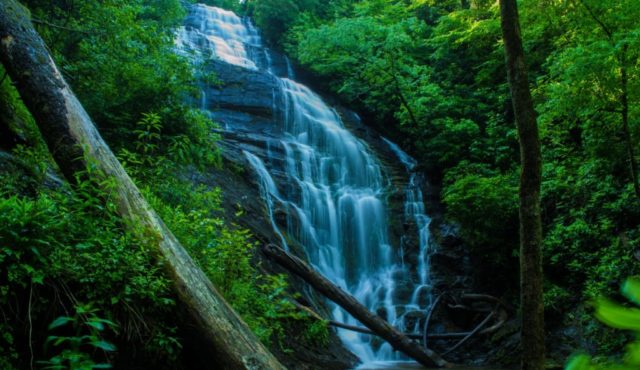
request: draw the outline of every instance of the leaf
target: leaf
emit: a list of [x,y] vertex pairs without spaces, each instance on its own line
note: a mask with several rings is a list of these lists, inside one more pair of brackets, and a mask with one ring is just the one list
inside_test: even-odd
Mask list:
[[108,326],[114,328],[118,326],[115,322],[112,321],[107,319],[97,318],[95,320],[107,325]]
[[104,350],[110,352],[116,351],[117,349],[114,345],[108,342],[101,340],[99,341],[92,341],[91,344],[93,346]]
[[54,346],[58,346],[63,343],[71,340],[67,337],[56,337],[56,338],[53,344]]
[[38,284],[43,285],[45,276],[44,277],[44,273],[41,271],[36,271],[32,276],[32,278],[31,279],[33,284]]
[[622,288],[622,292],[628,299],[637,304],[640,305],[640,280],[632,278],[628,278],[624,283]]
[[92,327],[100,331],[104,330],[104,325],[99,321],[93,320],[85,322],[87,325]]
[[596,311],[595,316],[601,321],[607,325],[615,328],[629,330],[640,331],[640,309],[632,308],[626,308],[616,304],[606,299],[597,299],[596,306]]
[[94,369],[111,369],[112,367],[112,365],[107,363],[99,363],[101,364],[96,364],[91,367]]
[[565,370],[591,370],[592,368],[589,357],[585,355],[579,355],[572,358],[571,358],[566,367]]
[[625,356],[625,363],[631,365],[636,365],[636,366],[640,365],[640,341],[636,341],[627,346],[627,352]]
[[74,320],[73,318],[64,316],[61,316],[54,320],[48,327],[49,330],[51,330],[61,326],[65,325],[70,322],[73,322]]
[[88,243],[77,243],[75,247],[80,250],[84,250],[89,249],[93,246],[92,245]]

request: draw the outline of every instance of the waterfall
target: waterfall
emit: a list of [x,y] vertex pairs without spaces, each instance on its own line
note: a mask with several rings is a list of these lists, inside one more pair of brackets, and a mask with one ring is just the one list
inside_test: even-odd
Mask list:
[[[245,149],[244,155],[255,172],[272,226],[284,248],[288,248],[287,241],[303,245],[309,261],[317,270],[354,296],[366,306],[403,330],[417,330],[418,323],[409,324],[407,312],[425,312],[430,301],[430,286],[428,276],[429,217],[425,214],[419,175],[414,172],[415,161],[389,140],[385,141],[406,167],[410,178],[405,190],[404,219],[415,223],[419,231],[419,260],[407,264],[401,257],[402,246],[392,246],[388,235],[390,215],[386,198],[390,183],[379,160],[367,144],[353,135],[344,125],[339,114],[307,87],[295,81],[294,71],[287,58],[283,73],[276,73],[270,49],[263,46],[259,34],[248,19],[239,17],[231,12],[204,5],[194,5],[185,23],[176,36],[176,44],[181,52],[205,58],[213,57],[230,64],[272,75],[279,87],[274,124],[281,125],[282,134],[261,158]],[[339,330],[339,335],[347,347],[365,362],[399,360],[405,359],[374,336]],[[330,305],[334,320],[353,325],[362,325],[338,306]],[[273,218],[276,207],[287,211],[286,227]],[[282,154],[285,160],[272,158],[275,151]],[[279,176],[286,179],[280,183],[275,179]]]
[[419,307],[425,306],[422,301],[427,301],[426,307],[431,304],[431,283],[429,279],[430,232],[429,227],[432,219],[426,214],[421,186],[420,185],[423,181],[421,173],[414,171],[418,163],[394,143],[384,137],[383,140],[396,155],[403,164],[410,175],[410,179],[405,189],[405,194],[404,213],[405,219],[413,219],[418,229],[419,254],[417,261],[417,270],[419,278],[419,284],[415,287],[410,304]]

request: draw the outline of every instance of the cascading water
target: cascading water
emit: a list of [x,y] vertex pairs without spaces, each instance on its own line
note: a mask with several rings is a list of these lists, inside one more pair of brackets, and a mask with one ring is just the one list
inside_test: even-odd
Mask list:
[[419,253],[417,261],[417,269],[419,282],[414,289],[411,301],[411,305],[418,311],[422,307],[431,305],[431,284],[429,278],[430,232],[429,227],[432,219],[425,213],[425,209],[422,191],[420,185],[423,181],[422,174],[416,171],[417,162],[394,143],[385,138],[382,139],[396,155],[403,164],[410,175],[410,179],[405,189],[405,196],[404,213],[405,219],[413,219],[417,227],[418,231]]
[[261,39],[259,34],[247,19],[240,18],[233,12],[201,4],[196,4],[191,7],[185,26],[179,28],[177,34],[175,42],[179,50],[198,53],[202,58],[216,57],[227,63],[251,69],[259,69],[250,51],[261,47]]
[[[430,287],[428,277],[428,233],[429,218],[425,215],[418,175],[413,172],[405,191],[404,218],[416,223],[419,230],[420,248],[419,259],[411,264],[404,263],[398,248],[391,247],[389,239],[389,214],[386,196],[390,182],[385,176],[382,167],[370,148],[346,129],[338,113],[327,106],[319,96],[306,87],[294,81],[295,76],[287,59],[282,78],[273,73],[271,51],[263,46],[259,35],[248,19],[243,19],[228,11],[203,5],[194,5],[183,28],[177,33],[176,44],[182,52],[196,53],[202,61],[211,55],[226,63],[270,74],[278,81],[281,104],[274,119],[281,126],[282,136],[270,143],[263,158],[244,150],[245,157],[256,173],[274,230],[283,246],[287,248],[285,235],[303,246],[310,263],[319,271],[371,309],[405,330],[417,329],[417,321],[409,328],[406,313],[425,311],[430,299]],[[346,346],[365,362],[403,359],[387,344],[381,343],[371,336],[340,330],[339,334]],[[334,320],[353,325],[361,325],[338,306],[332,306]],[[390,147],[411,173],[416,162],[388,140]],[[275,207],[287,210],[287,228],[283,231],[274,218]],[[284,155],[284,160],[272,158],[273,145]],[[273,172],[284,173],[286,180],[277,184]],[[400,284],[413,295],[398,294]],[[417,266],[417,274],[411,272],[410,266]]]

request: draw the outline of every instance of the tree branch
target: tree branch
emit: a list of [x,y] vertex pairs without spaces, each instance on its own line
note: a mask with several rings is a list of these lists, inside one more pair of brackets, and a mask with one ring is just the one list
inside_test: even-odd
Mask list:
[[31,18],[31,21],[36,24],[39,24],[54,28],[60,29],[68,31],[80,33],[88,35],[92,35],[96,33],[87,31],[71,28],[64,26],[57,25],[40,19],[35,18]]
[[581,5],[586,9],[590,16],[600,27],[607,36],[611,43],[613,43],[613,34],[612,32],[603,21],[599,19],[593,10],[593,9],[588,6],[584,1],[585,0],[578,0]]

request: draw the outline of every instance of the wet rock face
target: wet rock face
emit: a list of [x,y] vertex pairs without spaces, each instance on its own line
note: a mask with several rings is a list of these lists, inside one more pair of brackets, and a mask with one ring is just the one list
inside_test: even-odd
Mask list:
[[[270,119],[274,117],[277,96],[279,91],[277,81],[273,75],[260,71],[248,69],[218,61],[210,61],[206,69],[216,74],[220,82],[205,87],[204,92],[205,101],[203,108],[215,113],[220,110],[224,110],[239,113],[245,113],[244,120],[240,119],[240,123],[249,118],[246,114],[264,119]],[[235,124],[236,118],[231,116],[221,117]]]

